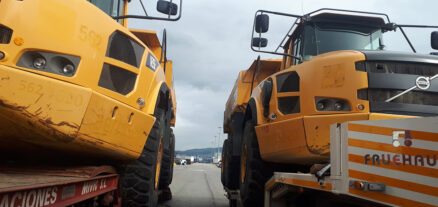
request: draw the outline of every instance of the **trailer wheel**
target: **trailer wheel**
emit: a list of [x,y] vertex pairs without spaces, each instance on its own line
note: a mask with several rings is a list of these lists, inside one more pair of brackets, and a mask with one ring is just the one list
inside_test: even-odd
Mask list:
[[221,174],[221,180],[222,184],[226,187],[228,187],[227,181],[226,176],[227,178],[226,174],[229,172],[227,155],[229,152],[228,153],[228,148],[229,140],[227,139],[225,140],[224,141],[222,151],[222,157]]
[[248,207],[260,207],[264,205],[264,188],[265,184],[269,178],[273,175],[273,173],[269,165],[262,160],[260,155],[258,141],[255,133],[254,126],[253,122],[250,120],[245,123],[245,125],[242,143],[241,157],[240,184],[240,194],[243,206]]
[[147,140],[140,157],[136,160],[124,166],[124,168],[121,172],[120,181],[121,188],[122,206],[127,207],[153,207],[157,206],[158,200],[159,175],[161,169],[163,149],[163,140],[165,125],[165,112],[161,109],[157,109],[155,116],[156,120],[150,132]]
[[175,149],[175,137],[172,128],[168,128],[169,132],[168,131],[168,136],[163,139],[167,139],[168,147],[165,147],[163,153],[163,158],[160,179],[160,189],[165,189],[169,188],[170,183],[171,184],[173,176],[174,157]]

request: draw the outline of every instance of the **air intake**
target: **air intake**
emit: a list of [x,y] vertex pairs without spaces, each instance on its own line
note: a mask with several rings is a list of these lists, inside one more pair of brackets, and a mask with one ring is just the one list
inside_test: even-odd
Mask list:
[[2,25],[0,25],[0,44],[9,44],[12,36],[12,32],[13,32],[12,30]]

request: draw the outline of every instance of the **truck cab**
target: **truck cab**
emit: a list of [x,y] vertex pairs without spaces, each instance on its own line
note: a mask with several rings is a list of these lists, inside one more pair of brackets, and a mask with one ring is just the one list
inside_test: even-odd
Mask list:
[[[283,46],[283,69],[264,80],[258,87],[254,90],[252,95],[257,113],[257,124],[256,128],[262,157],[266,160],[273,162],[311,163],[326,160],[321,157],[329,154],[329,125],[339,122],[358,120],[368,120],[402,118],[421,116],[438,116],[438,84],[434,84],[438,69],[438,56],[386,51],[382,35],[386,32],[393,32],[397,28],[396,24],[386,21],[384,17],[379,17],[347,14],[321,10],[301,17]],[[269,95],[269,100],[263,99]],[[427,80],[423,84],[420,80]],[[279,142],[273,140],[284,140]]]
[[[428,116],[438,116],[438,56],[431,54],[418,54],[403,29],[409,27],[438,28],[438,26],[416,25],[401,25],[391,22],[388,15],[380,13],[331,9],[321,9],[304,15],[298,15],[262,10],[257,11],[255,15],[251,45],[252,50],[263,53],[279,55],[283,58],[275,68],[266,70],[272,72],[259,82],[254,75],[250,79],[253,90],[246,92],[246,86],[240,83],[241,72],[226,105],[224,116],[224,131],[228,136],[224,143],[225,152],[222,170],[222,181],[230,199],[230,204],[236,205],[236,194],[243,206],[262,206],[264,191],[263,187],[274,172],[309,173],[312,165],[330,163],[330,125],[351,121],[409,118]],[[265,49],[269,42],[265,36],[270,26],[270,14],[296,19],[276,49],[272,50]],[[387,51],[383,39],[383,33],[400,31],[411,49],[412,53]],[[276,60],[263,60],[259,59],[252,64],[256,65],[254,74],[266,73],[263,66],[270,62],[272,66]],[[432,32],[431,37],[431,47],[438,50],[438,32]],[[245,72],[251,74],[250,69]]]

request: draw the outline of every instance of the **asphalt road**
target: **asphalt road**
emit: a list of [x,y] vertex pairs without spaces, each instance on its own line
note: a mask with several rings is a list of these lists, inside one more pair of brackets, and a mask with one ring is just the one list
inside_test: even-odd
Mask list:
[[220,168],[219,168],[212,164],[207,164],[195,163],[195,164],[183,166],[179,165],[174,166],[174,171],[172,184],[170,186],[173,196],[172,200],[159,204],[159,207],[228,207],[228,201],[225,196],[225,192],[221,183],[220,176]]

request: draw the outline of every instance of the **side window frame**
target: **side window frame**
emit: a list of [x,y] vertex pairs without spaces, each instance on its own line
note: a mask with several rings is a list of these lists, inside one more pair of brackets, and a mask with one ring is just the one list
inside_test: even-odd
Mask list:
[[[295,38],[293,40],[292,55],[299,57],[303,56],[302,55],[302,35],[300,34]],[[293,65],[297,65],[301,63],[298,59],[294,58],[292,62],[293,62]]]

